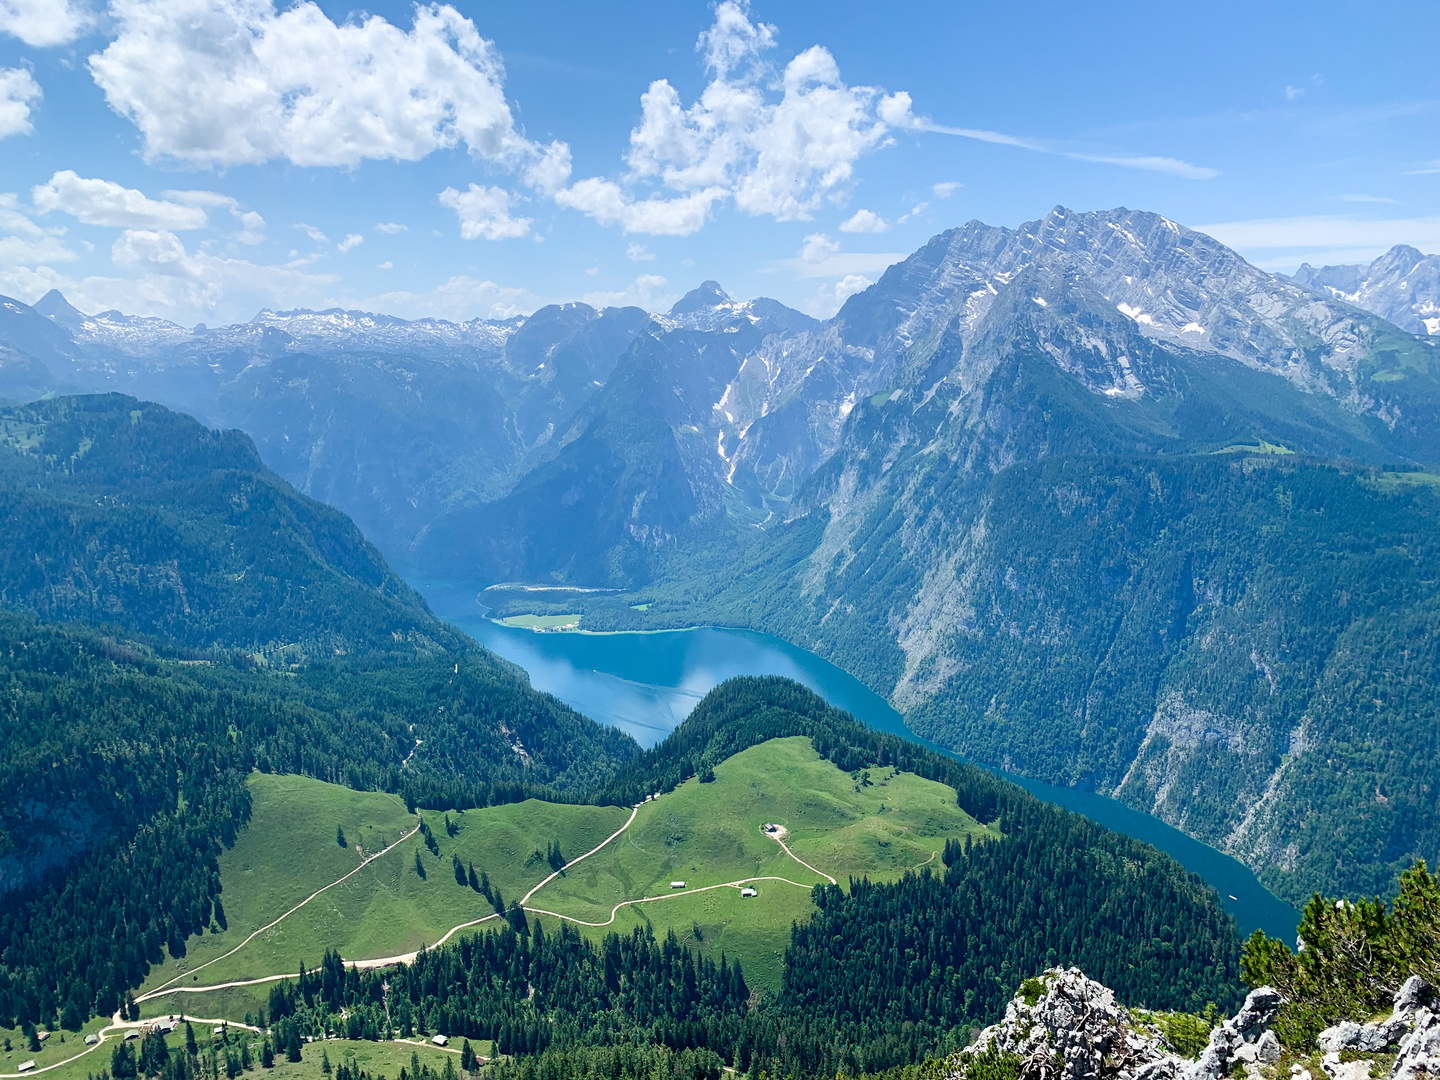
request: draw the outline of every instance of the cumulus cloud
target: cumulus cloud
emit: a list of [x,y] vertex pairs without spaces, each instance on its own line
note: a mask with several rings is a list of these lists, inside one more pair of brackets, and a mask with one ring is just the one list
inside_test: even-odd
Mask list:
[[504,319],[532,312],[545,304],[545,300],[522,288],[503,286],[491,281],[461,275],[453,277],[429,292],[394,291],[362,298],[342,298],[341,306],[392,313],[407,318],[433,317],[461,321],[477,318]]
[[[709,80],[697,100],[687,105],[667,79],[653,81],[641,98],[642,121],[631,133],[626,160],[629,170],[622,182],[592,177],[556,192],[556,201],[632,233],[687,235],[701,228],[717,204],[728,200],[748,215],[805,221],[828,198],[843,192],[859,159],[884,144],[888,128],[881,116],[888,100],[878,88],[846,85],[832,56],[823,46],[810,46],[777,71],[764,56],[777,43],[775,27],[751,21],[743,3],[726,0],[716,7],[714,23],[698,41]],[[657,185],[660,191],[641,196],[632,191],[639,184]]]
[[850,233],[879,233],[887,231],[891,224],[879,215],[868,209],[861,209],[839,225],[840,232]]
[[932,187],[932,191],[935,197],[942,199],[947,198],[957,190],[964,186],[962,182],[955,181],[936,182]]
[[805,237],[795,258],[781,261],[779,265],[794,272],[798,278],[860,278],[865,275],[878,274],[892,264],[906,257],[900,253],[874,253],[844,252],[840,243],[823,233],[815,233]]
[[314,2],[302,2],[278,12],[272,0],[111,0],[119,35],[106,49],[90,58],[90,69],[112,108],[140,128],[147,158],[174,158],[199,166],[226,166],[280,159],[304,166],[353,166],[366,159],[418,160],[433,151],[463,145],[479,158],[510,168],[556,169],[555,160],[569,153],[530,142],[518,129],[503,90],[503,67],[498,52],[456,8],[442,4],[416,5],[412,30],[405,31],[376,15],[336,25]]
[[621,291],[597,291],[584,294],[584,302],[598,308],[617,306],[637,306],[650,311],[668,310],[679,297],[669,290],[666,277],[652,274],[642,274]]
[[364,236],[360,234],[352,233],[346,235],[343,240],[337,244],[337,250],[342,254],[347,253],[357,247],[364,243]]
[[556,193],[555,200],[559,205],[582,211],[602,225],[620,225],[626,233],[689,236],[703,227],[714,204],[728,194],[724,188],[714,187],[673,198],[655,197],[637,200],[631,197],[614,181],[590,177]]
[[827,319],[836,314],[845,301],[851,296],[869,287],[873,283],[869,278],[856,274],[850,274],[835,282],[822,285],[815,294],[803,301],[801,306],[804,311],[816,318]]
[[403,233],[408,231],[408,226],[402,224],[390,222],[378,223],[374,226],[376,231],[386,234],[393,235]]
[[31,47],[42,48],[66,44],[74,40],[91,20],[90,14],[84,7],[69,0],[0,0],[0,33],[12,35]]
[[637,243],[631,243],[627,246],[626,257],[631,261],[651,261],[655,259],[655,254],[647,249],[644,245]]
[[28,70],[21,68],[0,68],[0,139],[10,136],[28,134],[33,131],[31,116],[32,110],[42,97],[42,90]]
[[511,217],[512,196],[501,187],[485,187],[472,183],[464,193],[448,186],[438,197],[440,204],[455,211],[459,219],[462,238],[469,240],[482,238],[494,241],[498,240],[520,238],[529,234],[532,219]]
[[74,261],[78,256],[64,244],[61,238],[66,231],[62,228],[45,228],[36,223],[21,209],[16,193],[0,193],[0,266],[31,266],[43,263]]
[[208,216],[202,206],[150,199],[141,192],[101,178],[83,178],[71,170],[56,171],[46,184],[34,186],[31,195],[33,204],[40,213],[63,212],[86,224],[128,228],[147,228],[171,230],[188,230],[201,228],[208,224]]

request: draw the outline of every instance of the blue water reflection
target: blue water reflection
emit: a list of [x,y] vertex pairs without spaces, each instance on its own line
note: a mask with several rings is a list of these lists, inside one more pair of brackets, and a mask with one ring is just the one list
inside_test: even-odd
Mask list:
[[[780,675],[796,680],[869,725],[948,752],[909,731],[898,712],[857,679],[819,657],[773,636],[742,630],[707,628],[679,631],[613,634],[545,633],[501,626],[486,618],[473,590],[441,583],[414,581],[437,615],[461,627],[489,649],[526,669],[533,685],[593,718],[626,731],[644,746],[652,746],[677,726],[712,687],[736,675]],[[1265,889],[1249,869],[1223,853],[1189,837],[1156,818],[1095,793],[1054,786],[1002,773],[1040,798],[1082,814],[1102,825],[1157,846],[1216,888],[1244,934],[1259,928],[1272,936],[1293,940],[1299,913]]]

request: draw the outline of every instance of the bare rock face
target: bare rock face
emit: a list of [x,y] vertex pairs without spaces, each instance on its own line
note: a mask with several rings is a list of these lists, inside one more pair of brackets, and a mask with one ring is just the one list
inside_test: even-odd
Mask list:
[[1216,1027],[1211,1033],[1208,1045],[1196,1062],[1185,1067],[1182,1074],[1186,1080],[1216,1080],[1228,1074],[1236,1061],[1256,1063],[1261,1061],[1262,1048],[1270,1062],[1279,1058],[1279,1043],[1268,1029],[1275,1018],[1282,1000],[1279,992],[1267,986],[1252,990],[1236,1017]]
[[1163,1062],[1168,1055],[1158,1038],[1137,1028],[1110,989],[1073,969],[1052,969],[1039,978],[1045,992],[1032,1003],[1019,994],[1008,1004],[1004,1020],[984,1030],[975,1044],[964,1053],[977,1055],[993,1048],[1022,1058],[1025,1077],[1041,1080],[1105,1080],[1136,1075],[1140,1070]]
[[1030,983],[1009,1003],[1004,1020],[982,1032],[976,1043],[952,1059],[950,1076],[963,1076],[967,1058],[997,1051],[1020,1058],[1023,1080],[1215,1080],[1228,1075],[1236,1062],[1271,1063],[1280,1058],[1280,1044],[1270,1029],[1281,1000],[1277,991],[1265,986],[1252,992],[1236,1017],[1216,1027],[1200,1060],[1191,1062],[1170,1053],[1159,1032],[1140,1021],[1116,1001],[1112,991],[1074,969],[1049,969],[1038,980],[1043,990],[1037,998]]

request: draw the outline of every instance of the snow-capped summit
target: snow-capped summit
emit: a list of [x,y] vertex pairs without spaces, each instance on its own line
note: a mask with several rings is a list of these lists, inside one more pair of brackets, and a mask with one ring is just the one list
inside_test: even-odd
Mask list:
[[1426,255],[1409,245],[1397,245],[1367,266],[1362,264],[1328,266],[1316,268],[1304,263],[1292,278],[1296,282],[1323,295],[1353,304],[1382,317],[1414,334],[1440,336],[1440,254]]

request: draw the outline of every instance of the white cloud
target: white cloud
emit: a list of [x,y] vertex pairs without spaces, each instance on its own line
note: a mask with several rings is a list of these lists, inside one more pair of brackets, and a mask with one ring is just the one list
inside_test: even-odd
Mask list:
[[1353,203],[1364,203],[1393,204],[1397,201],[1394,198],[1352,193],[1338,196],[1341,201]]
[[887,231],[890,227],[890,223],[869,209],[861,209],[839,225],[840,232],[849,233],[879,233]]
[[242,225],[241,230],[234,234],[234,239],[240,243],[253,246],[263,242],[266,222],[258,212],[242,210],[237,200],[232,197],[208,190],[171,190],[163,193],[167,200],[185,205],[224,209]]
[[[714,24],[698,39],[709,79],[698,99],[687,107],[668,80],[654,80],[641,99],[642,121],[631,133],[625,184],[593,177],[556,192],[559,204],[585,212],[602,224],[619,224],[626,232],[689,235],[702,227],[716,205],[728,199],[751,216],[771,216],[778,220],[806,220],[826,199],[841,194],[860,158],[884,144],[888,128],[881,115],[887,100],[877,88],[845,85],[832,55],[818,44],[800,53],[776,73],[763,57],[776,43],[775,27],[751,22],[743,3],[725,0],[716,7]],[[639,183],[657,184],[666,194],[635,195],[630,188]]]
[[460,222],[462,238],[469,240],[483,238],[494,241],[524,237],[529,234],[532,219],[511,217],[511,194],[499,187],[485,187],[471,183],[466,191],[462,192],[448,186],[438,197],[440,204],[456,212]]
[[1284,93],[1287,100],[1292,101],[1296,100],[1305,94],[1305,89],[1287,85],[1285,88]]
[[853,274],[846,276],[839,281],[822,285],[813,296],[807,298],[800,304],[804,311],[816,318],[827,319],[836,314],[846,299],[870,286],[873,281],[861,275]]
[[840,244],[822,233],[815,233],[805,237],[798,255],[802,261],[813,263],[821,262],[840,252]]
[[935,183],[932,187],[932,191],[935,197],[942,199],[948,198],[957,190],[963,187],[963,183],[956,181],[946,181]]
[[77,254],[65,246],[61,238],[65,232],[64,228],[46,229],[37,224],[20,209],[17,197],[14,193],[0,193],[0,267],[34,266],[43,263],[72,261],[78,258]]
[[778,265],[792,271],[800,278],[860,278],[866,275],[882,273],[890,265],[906,257],[900,253],[865,253],[843,252],[840,243],[820,232],[806,236],[795,258],[781,261]]
[[637,306],[649,311],[666,311],[678,299],[678,295],[667,290],[668,280],[660,275],[642,274],[622,291],[586,293],[583,297],[584,302],[598,308],[617,306]]
[[370,297],[341,299],[341,306],[391,313],[406,318],[433,317],[461,321],[477,318],[506,319],[521,314],[528,314],[547,303],[544,299],[522,288],[500,286],[494,282],[461,275],[452,277],[429,293],[394,291]]
[[1417,163],[1413,168],[1405,171],[1402,175],[1431,175],[1440,174],[1440,159],[1435,159],[1430,161]]
[[378,269],[387,270],[387,271],[393,269],[393,261],[387,260],[376,265]]
[[376,231],[386,234],[393,235],[403,233],[408,231],[408,226],[402,224],[390,222],[378,223],[374,226]]
[[106,49],[90,58],[90,69],[112,108],[140,128],[147,158],[175,158],[199,166],[223,166],[283,159],[302,166],[353,166],[366,159],[417,160],[436,150],[465,145],[476,156],[508,168],[534,167],[559,153],[529,141],[518,130],[503,91],[503,68],[497,51],[456,8],[442,4],[416,5],[412,30],[404,31],[377,15],[335,24],[310,0],[277,12],[272,0],[112,0],[110,11],[118,25],[118,36]]
[[634,201],[616,182],[590,177],[556,193],[555,200],[559,205],[584,212],[602,225],[619,224],[626,233],[687,236],[699,231],[704,226],[713,205],[728,194],[724,188],[712,187],[673,198],[648,198]]
[[28,134],[34,130],[31,120],[32,107],[43,97],[41,89],[28,70],[21,68],[0,68],[0,139],[10,136]]
[[70,0],[0,0],[0,33],[12,35],[31,47],[42,48],[66,44],[74,40],[91,20],[90,13]]
[[69,169],[54,172],[47,184],[34,186],[31,194],[32,202],[40,213],[63,212],[86,224],[127,228],[178,230],[198,229],[208,224],[208,217],[203,207],[176,202],[152,200],[139,191],[100,178],[84,178]]
[[328,237],[322,230],[304,223],[297,223],[292,227],[303,232],[313,241],[317,243],[329,243]]
[[0,290],[34,299],[50,288],[60,288],[80,310],[95,311],[117,308],[130,313],[168,318],[187,325],[197,321],[237,321],[248,317],[260,306],[325,306],[326,290],[335,277],[306,273],[294,265],[266,266],[238,259],[221,258],[203,251],[189,252],[175,233],[164,229],[129,229],[112,244],[111,256],[116,275],[72,279],[52,268],[59,258],[44,257],[19,266],[0,256]]
[[930,204],[926,201],[921,201],[912,206],[910,210],[896,219],[896,224],[903,224],[916,217],[928,209]]
[[912,110],[912,101],[908,93],[901,91],[882,101],[881,117],[893,127],[948,135],[1054,155],[1078,161],[1105,164],[1167,174],[1186,179],[1204,180],[1219,176],[1218,170],[1171,157],[1150,155],[1090,153],[1066,149],[1041,140],[984,129],[960,127],[939,124],[927,117],[916,116]]
[[337,251],[342,254],[347,253],[357,247],[364,243],[364,236],[360,234],[350,233],[345,236],[343,240],[337,243]]
[[631,243],[627,246],[626,257],[631,261],[651,261],[656,258],[655,254],[647,249],[644,245],[637,243]]

